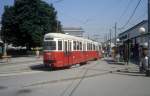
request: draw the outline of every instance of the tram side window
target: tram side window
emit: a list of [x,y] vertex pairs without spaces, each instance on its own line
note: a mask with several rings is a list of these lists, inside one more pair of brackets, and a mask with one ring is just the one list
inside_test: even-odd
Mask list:
[[101,48],[101,46],[99,44],[98,50],[102,49]]
[[94,43],[93,45],[93,50],[96,50]]
[[89,50],[89,43],[87,43],[87,50]]
[[76,50],[76,41],[73,41],[73,49]]
[[96,49],[98,52],[100,48],[97,46],[96,45]]
[[62,41],[58,41],[58,50],[62,50]]
[[89,50],[89,43],[87,43],[87,50]]
[[67,51],[67,41],[65,41],[65,45],[64,48],[65,46],[64,50]]
[[72,47],[71,48],[72,44],[73,43],[69,42],[69,51],[73,50],[71,49]]
[[47,50],[56,50],[56,41],[46,41],[48,42],[44,42],[44,49]]
[[93,50],[92,47],[92,43],[90,47],[92,48],[89,49]]
[[84,42],[83,47],[83,51],[86,51],[86,44]]
[[79,50],[79,42],[77,40],[77,50]]
[[89,42],[89,50],[91,50],[91,44]]
[[80,44],[80,50],[82,50],[82,42],[78,43]]

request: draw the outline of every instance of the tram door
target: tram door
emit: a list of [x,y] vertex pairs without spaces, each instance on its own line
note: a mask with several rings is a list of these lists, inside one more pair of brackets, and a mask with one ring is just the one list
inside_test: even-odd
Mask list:
[[72,47],[72,42],[69,40],[65,40],[64,43],[64,51],[65,57],[66,61],[65,59],[67,65],[73,64],[72,63],[72,55],[70,54],[72,54],[71,50],[72,52],[72,48],[71,45]]

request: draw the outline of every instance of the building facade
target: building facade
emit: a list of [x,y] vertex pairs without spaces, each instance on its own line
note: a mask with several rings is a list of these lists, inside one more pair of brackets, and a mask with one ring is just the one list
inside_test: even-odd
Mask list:
[[[146,43],[147,43],[148,39],[148,35],[146,35],[148,32],[148,22],[149,21],[145,20],[141,22],[129,29],[124,32],[119,34],[119,38],[121,42],[125,42],[129,40],[131,40],[129,41],[133,44],[137,44],[142,45]],[[145,30],[144,31],[146,32],[141,32],[140,28],[144,28]]]
[[62,31],[66,34],[67,34],[79,37],[83,37],[84,30],[80,27],[65,27],[61,29],[63,30]]
[[148,22],[149,21],[145,20],[141,22],[132,27],[124,32],[120,33],[118,36],[119,39],[121,43],[120,48],[122,52],[121,52],[123,56],[126,61],[137,61],[137,63],[138,63],[142,55],[143,49],[144,48],[148,48],[148,33],[147,35],[148,31]]

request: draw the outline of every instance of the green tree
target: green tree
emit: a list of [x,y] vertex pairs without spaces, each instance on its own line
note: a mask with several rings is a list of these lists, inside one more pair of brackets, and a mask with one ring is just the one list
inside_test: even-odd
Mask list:
[[61,30],[61,25],[60,21],[57,20],[57,13],[55,9],[52,4],[50,5],[49,5],[43,1],[39,0],[15,0],[14,5],[12,6],[5,6],[5,10],[2,17],[2,34],[3,40],[4,40],[8,43],[10,43],[14,45],[15,46],[27,46],[28,48],[40,46],[42,45],[42,42],[44,34],[52,32],[56,32],[58,30],[57,27],[58,26],[60,31]]

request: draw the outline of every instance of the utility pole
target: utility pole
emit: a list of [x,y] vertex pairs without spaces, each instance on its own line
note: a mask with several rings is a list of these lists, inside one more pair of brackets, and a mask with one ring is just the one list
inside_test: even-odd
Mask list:
[[111,37],[112,33],[111,35],[112,30],[110,28],[110,48],[111,46]]
[[110,56],[111,48],[111,44],[112,40],[111,42],[111,37],[112,33],[111,35],[112,30],[110,29],[109,31],[110,37],[109,41],[110,40],[109,44],[110,42],[109,47],[109,54]]
[[148,10],[148,67],[146,71],[146,76],[150,76],[150,0],[148,0],[148,8],[147,6]]
[[115,23],[115,47],[117,44],[117,23]]
[[106,43],[108,39],[107,33],[106,34]]

